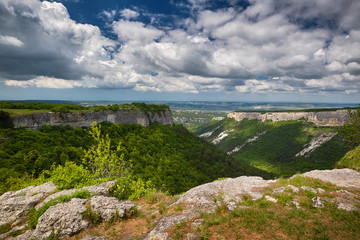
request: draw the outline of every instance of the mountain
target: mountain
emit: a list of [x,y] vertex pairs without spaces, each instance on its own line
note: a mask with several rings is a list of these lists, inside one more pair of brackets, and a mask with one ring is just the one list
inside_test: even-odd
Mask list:
[[303,172],[315,169],[332,169],[335,163],[341,159],[350,149],[337,134],[337,128],[318,126],[302,118],[298,120],[276,121],[264,121],[257,119],[250,120],[246,118],[238,121],[233,118],[228,117],[220,121],[212,121],[198,128],[195,132],[195,134],[213,143],[239,161],[246,162],[251,165],[270,172],[284,176],[290,176],[298,172]]

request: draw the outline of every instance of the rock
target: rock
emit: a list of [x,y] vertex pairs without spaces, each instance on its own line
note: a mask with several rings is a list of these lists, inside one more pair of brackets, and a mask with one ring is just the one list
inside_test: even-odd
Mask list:
[[85,199],[73,198],[72,200],[66,203],[61,203],[51,207],[39,218],[38,223],[32,237],[40,240],[44,240],[52,236],[56,236],[60,238],[69,237],[79,232],[85,228],[89,225],[88,221],[83,219],[82,213],[86,211],[85,203],[88,201]]
[[238,202],[242,200],[242,195],[248,194],[255,200],[261,198],[263,194],[260,191],[260,189],[267,186],[274,181],[269,180],[267,181],[259,177],[254,177],[243,176],[235,178],[228,178],[224,180],[217,181],[201,185],[191,189],[181,196],[176,203],[194,203],[198,207],[206,207],[215,208],[214,197],[222,196],[225,203],[232,201]]
[[357,197],[357,195],[350,192],[346,190],[340,189],[342,190],[337,190],[336,193],[344,194],[347,195],[351,197]]
[[317,188],[316,191],[318,194],[322,194],[326,192],[325,190],[321,188]]
[[277,203],[278,200],[272,197],[267,195],[266,197],[265,195],[265,200],[275,203]]
[[302,176],[320,179],[321,180],[325,182],[329,182],[338,186],[342,187],[355,188],[360,189],[360,173],[354,170],[344,168],[346,169],[321,170],[315,170],[308,172],[305,173],[300,176]]
[[77,189],[76,188],[70,189],[66,189],[59,192],[53,194],[49,196],[42,202],[36,206],[36,208],[37,210],[48,202],[52,199],[56,198],[62,195],[70,195],[77,191],[86,190],[88,190],[90,194],[96,195],[100,195],[109,196],[109,188],[106,186],[111,186],[115,184],[116,183],[116,179],[114,184],[114,181],[105,182],[98,185],[87,186]]
[[273,189],[273,194],[277,194],[282,193],[285,191],[285,187],[278,187],[280,188]]
[[199,234],[197,233],[187,233],[186,238],[186,240],[196,240],[200,239],[199,236]]
[[296,208],[297,209],[302,209],[302,208],[299,203],[297,199],[295,199],[289,203],[293,204]]
[[32,230],[27,230],[26,232],[18,236],[12,238],[8,238],[8,240],[28,240],[32,239],[32,235],[34,231]]
[[36,204],[50,193],[56,189],[55,185],[51,183],[47,183],[37,186],[30,186],[21,190],[14,192],[8,192],[3,194],[0,198],[0,225],[9,224],[13,223],[19,219],[24,218]]
[[321,198],[319,197],[315,197],[311,199],[313,203],[313,207],[316,208],[323,208],[325,207]]
[[191,228],[193,229],[197,229],[200,225],[201,226],[204,220],[202,219],[195,219],[191,224]]
[[287,188],[290,188],[292,192],[297,193],[301,192],[300,191],[300,189],[299,188],[292,185],[288,185]]
[[130,212],[134,207],[135,205],[130,201],[119,201],[117,198],[113,197],[99,196],[95,196],[91,198],[90,202],[91,210],[97,212],[98,212],[102,219],[106,220],[104,221],[109,221],[114,218],[118,213],[119,217],[123,217],[130,213]]
[[338,210],[339,209],[341,209],[347,211],[358,211],[360,210],[356,207],[350,204],[340,203],[337,205]]
[[105,237],[103,236],[87,236],[81,239],[79,240],[105,240]]
[[228,202],[227,204],[227,208],[229,211],[233,211],[237,208],[237,204],[234,202]]
[[301,189],[305,191],[306,190],[307,190],[316,194],[318,192],[316,190],[310,187],[306,186],[301,186]]
[[171,227],[188,219],[189,217],[184,215],[178,214],[180,215],[165,216],[160,219],[158,223],[155,227],[144,239],[145,240],[155,239],[160,240],[166,240],[168,237],[168,233],[164,232],[166,230]]

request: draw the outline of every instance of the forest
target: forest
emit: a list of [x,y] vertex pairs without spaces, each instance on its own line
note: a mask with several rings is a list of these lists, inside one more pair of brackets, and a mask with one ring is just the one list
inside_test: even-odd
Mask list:
[[[92,170],[90,164],[86,157],[91,149],[99,149],[101,141],[108,141],[109,147],[106,151],[113,154],[117,159],[121,159],[126,170],[126,174],[136,181],[140,179],[144,182],[150,182],[156,189],[173,194],[178,194],[198,185],[224,177],[234,177],[242,175],[254,175],[261,176],[267,179],[275,177],[274,175],[236,160],[218,148],[202,139],[197,137],[181,125],[167,126],[155,123],[147,127],[134,124],[114,124],[105,122],[89,128],[78,128],[51,126],[45,125],[35,131],[20,128],[14,129],[8,128],[0,130],[0,194],[9,190],[15,190],[38,181],[42,182],[52,180],[57,170],[69,166],[73,166],[67,177],[69,182],[78,169],[84,172]],[[70,187],[86,184],[84,179],[75,179],[75,184]],[[92,134],[94,127],[101,132],[99,139],[95,138]],[[119,177],[122,173],[116,175],[102,177]]]

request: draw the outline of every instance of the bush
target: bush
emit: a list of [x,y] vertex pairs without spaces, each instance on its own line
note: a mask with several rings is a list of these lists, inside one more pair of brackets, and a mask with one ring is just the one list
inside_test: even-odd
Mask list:
[[50,179],[60,190],[73,188],[83,186],[87,184],[91,183],[92,178],[90,172],[82,166],[81,165],[77,165],[73,162],[66,162],[64,167],[60,165],[56,167],[55,168],[54,164],[50,171],[46,171],[46,173],[50,175]]
[[129,199],[133,200],[134,199],[138,199],[150,193],[155,191],[156,193],[156,190],[151,182],[152,181],[145,182],[141,179],[133,180],[127,177],[121,177],[120,179],[119,177],[117,184],[110,188],[110,195],[119,199],[120,200]]

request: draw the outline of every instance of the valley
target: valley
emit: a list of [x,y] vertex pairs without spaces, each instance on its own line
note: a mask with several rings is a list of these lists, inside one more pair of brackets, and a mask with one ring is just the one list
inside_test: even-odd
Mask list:
[[[22,240],[29,239],[77,239],[86,240],[123,239],[244,239],[359,239],[360,173],[354,170],[359,168],[359,147],[354,149],[346,142],[338,126],[324,126],[329,123],[339,123],[338,119],[323,120],[319,123],[309,121],[304,116],[293,120],[293,115],[282,111],[280,115],[291,116],[286,120],[275,116],[275,120],[263,119],[263,114],[255,113],[254,119],[232,117],[232,112],[228,111],[179,109],[171,111],[165,106],[139,104],[107,106],[84,108],[76,111],[77,106],[46,105],[30,103],[33,109],[17,109],[7,112],[5,108],[0,113],[0,194],[0,239]],[[26,125],[13,125],[18,115]],[[102,123],[90,123],[96,115]],[[353,132],[352,126],[345,128],[349,133]],[[53,108],[62,110],[49,113]]]

